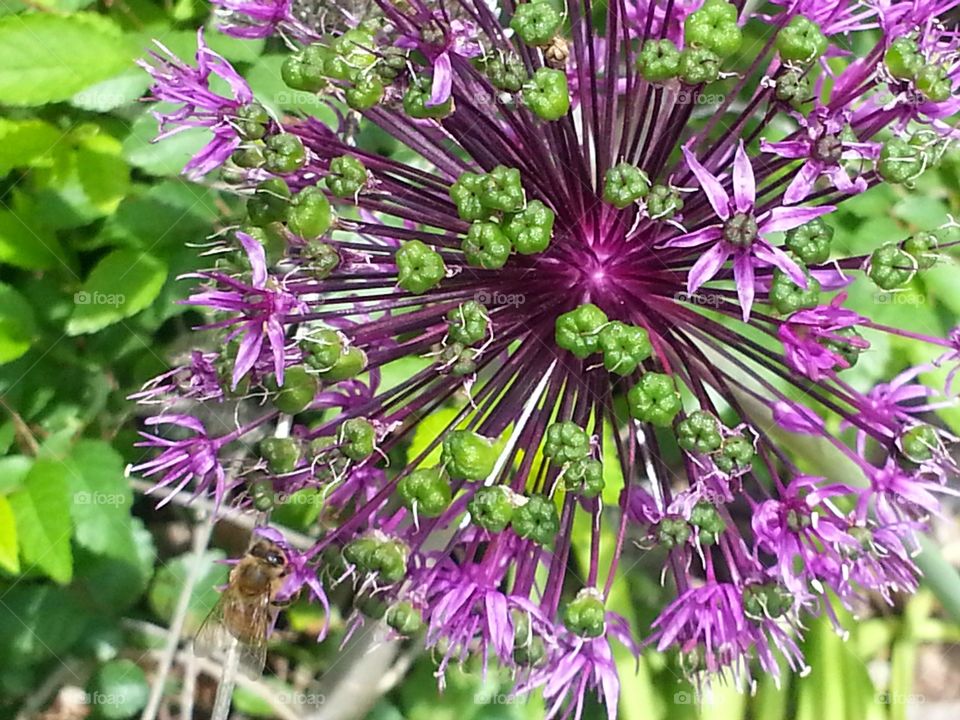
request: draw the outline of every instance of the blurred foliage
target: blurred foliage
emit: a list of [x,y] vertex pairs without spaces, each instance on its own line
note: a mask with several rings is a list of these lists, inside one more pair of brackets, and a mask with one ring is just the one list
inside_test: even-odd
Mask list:
[[[187,347],[188,328],[197,320],[179,303],[190,286],[176,278],[205,264],[198,248],[230,214],[233,201],[211,188],[184,182],[177,173],[204,140],[202,131],[188,131],[155,145],[156,121],[141,102],[149,79],[133,62],[147,53],[154,37],[185,59],[196,50],[195,27],[207,21],[208,5],[200,0],[33,0],[0,2],[0,716],[13,715],[53,676],[84,687],[98,717],[129,718],[143,708],[152,660],[188,573],[188,543],[171,536],[195,517],[180,509],[153,512],[153,500],[134,499],[123,467],[141,456],[133,445],[133,409],[126,397]],[[915,655],[920,644],[956,642],[960,631],[926,590],[906,605],[858,621],[841,616],[851,635],[844,643],[825,620],[814,621],[804,649],[813,669],[806,677],[788,673],[780,689],[762,675],[752,697],[723,688],[703,697],[681,679],[675,660],[647,649],[638,666],[625,652],[617,655],[623,686],[620,716],[628,720],[829,718],[839,720],[898,720],[905,717],[914,689]],[[541,700],[514,701],[494,668],[483,678],[479,666],[448,672],[446,691],[438,697],[433,659],[424,655],[367,716],[372,720],[515,720],[543,717]],[[912,193],[883,186],[846,202],[836,217],[838,246],[855,253],[942,224],[960,203],[960,159],[954,157],[922,178]],[[944,262],[897,295],[878,293],[866,282],[851,287],[853,307],[883,323],[933,334],[946,334],[960,314],[955,265]],[[209,34],[208,41],[244,73],[258,95],[275,112],[299,110],[329,120],[332,112],[312,96],[287,90],[279,78],[283,47]],[[274,638],[275,653],[319,678],[336,664],[346,620],[333,616],[334,638],[319,647],[312,639],[322,624],[317,608],[298,602],[286,614],[286,625]],[[627,618],[641,637],[668,594],[658,583],[659,557],[636,553],[614,583],[610,607]],[[847,377],[854,386],[865,387],[929,356],[910,340],[876,336],[873,347]],[[227,571],[222,550],[207,552],[187,614],[186,632],[193,632],[214,603]],[[930,546],[921,561],[948,609],[956,613],[957,572]],[[276,707],[247,686],[235,693],[236,711],[248,716],[272,717]],[[315,523],[317,503],[291,504],[276,515],[297,531]],[[394,150],[394,142],[375,129],[363,128],[359,141],[383,153]],[[269,677],[261,685],[275,699],[290,696],[292,686]],[[412,373],[399,362],[383,377],[387,386]],[[409,451],[418,453],[432,433],[426,426]],[[442,427],[454,416],[441,411],[427,421]],[[960,431],[960,413],[949,411],[945,419]],[[121,696],[125,702],[101,703],[98,699]],[[867,672],[879,662],[888,673]],[[600,717],[593,704],[584,717]]]

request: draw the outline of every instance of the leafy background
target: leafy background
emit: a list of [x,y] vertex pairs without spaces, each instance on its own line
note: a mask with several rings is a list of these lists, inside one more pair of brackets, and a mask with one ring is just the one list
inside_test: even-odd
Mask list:
[[[218,561],[242,549],[248,521],[229,517],[212,536],[203,506],[157,509],[142,493],[148,485],[125,477],[124,466],[142,458],[135,442],[136,410],[126,397],[190,346],[189,327],[199,319],[179,304],[189,285],[176,277],[202,265],[198,247],[230,217],[236,203],[213,188],[187,183],[177,173],[204,138],[193,130],[151,145],[157,123],[141,101],[149,79],[135,64],[156,38],[181,57],[193,57],[196,27],[208,22],[209,6],[202,0],[26,0],[0,0],[0,717],[131,717],[140,713],[156,673],[179,598],[189,598],[182,634],[191,634],[215,601],[227,568]],[[843,616],[850,633],[845,643],[824,620],[813,621],[804,651],[814,670],[804,677],[787,672],[781,688],[762,676],[752,696],[721,689],[699,698],[681,679],[674,660],[647,650],[636,669],[630,656],[619,656],[623,686],[620,715],[629,720],[716,718],[869,720],[956,717],[960,700],[960,580],[955,569],[960,553],[954,522],[944,522],[920,560],[929,575],[921,594],[893,607],[866,602],[856,618]],[[376,628],[365,627],[340,651],[345,618],[333,616],[334,637],[320,647],[311,641],[322,620],[313,606],[294,605],[275,640],[271,671],[262,681],[241,683],[235,694],[235,712],[249,717],[501,720],[542,717],[541,701],[513,703],[499,674],[450,672],[445,693],[437,695],[433,660],[400,643],[377,646]],[[950,158],[909,193],[884,187],[847,202],[839,216],[838,242],[852,252],[940,225],[960,204],[960,159]],[[853,286],[853,306],[888,324],[941,334],[953,327],[960,312],[955,264],[942,263],[899,296],[876,294],[866,283]],[[211,32],[207,40],[243,72],[259,97],[279,112],[325,113],[312,97],[286,90],[279,78],[280,49],[258,41],[236,41]],[[665,600],[658,582],[658,557],[636,553],[633,570],[616,583],[612,606],[642,631]],[[162,688],[165,708],[208,713],[216,679],[182,652]],[[915,342],[897,339],[876,344],[849,376],[861,388],[929,356]],[[317,519],[318,505],[295,501],[276,514],[293,531],[306,531]],[[394,149],[383,137],[368,131],[363,139],[383,152]],[[960,413],[944,416],[955,431],[960,430]],[[598,708],[589,706],[584,717],[601,717]],[[409,369],[394,366],[398,379]]]

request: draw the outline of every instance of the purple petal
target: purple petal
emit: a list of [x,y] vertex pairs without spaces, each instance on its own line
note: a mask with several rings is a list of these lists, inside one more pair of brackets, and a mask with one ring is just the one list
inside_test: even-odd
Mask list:
[[817,161],[809,160],[803,164],[784,194],[783,201],[786,204],[795,204],[804,200],[809,194],[816,180],[819,176],[822,170],[822,164]]
[[759,230],[761,234],[789,230],[804,224],[809,221],[827,214],[834,210],[835,206],[820,206],[812,208],[782,207],[775,208],[758,218]]
[[718,242],[709,250],[700,257],[689,272],[687,280],[687,292],[693,293],[717,274],[731,253],[729,246],[723,242]]
[[433,68],[433,78],[430,99],[423,104],[428,107],[440,105],[446,102],[450,97],[452,89],[452,67],[448,52],[444,52],[434,59]]
[[754,255],[765,264],[775,266],[788,275],[793,282],[804,289],[808,289],[808,281],[806,276],[800,266],[781,250],[764,242],[759,242],[754,245]]
[[753,262],[754,258],[748,253],[743,253],[734,260],[733,268],[738,297],[740,301],[744,323],[748,321],[755,295],[755,278]]
[[251,323],[251,325],[241,340],[234,366],[232,377],[231,390],[235,389],[240,381],[253,366],[259,358],[264,338],[263,324],[259,322]]
[[714,225],[703,229],[681,235],[664,243],[661,247],[694,247],[722,238],[722,227],[719,225]]
[[754,174],[750,160],[746,152],[742,139],[735,154],[733,174],[733,190],[737,210],[744,213],[748,212],[753,208],[756,198],[756,188]]
[[689,168],[697,178],[711,205],[718,216],[723,220],[727,220],[730,216],[730,198],[717,178],[701,165],[695,156],[685,147],[681,148]]
[[778,155],[785,158],[794,159],[800,159],[808,156],[810,151],[810,144],[806,141],[793,141],[769,142],[765,140],[761,140],[761,150],[770,153]]
[[266,323],[267,334],[269,338],[274,362],[274,368],[278,385],[282,386],[284,379],[285,343],[284,328],[279,318],[274,315],[269,318]]
[[236,235],[247,255],[252,269],[252,283],[255,288],[264,288],[266,283],[267,273],[264,246],[246,232],[238,231]]

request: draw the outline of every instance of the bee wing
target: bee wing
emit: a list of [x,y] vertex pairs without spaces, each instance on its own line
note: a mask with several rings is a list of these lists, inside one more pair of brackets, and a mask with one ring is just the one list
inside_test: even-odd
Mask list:
[[193,646],[195,655],[209,657],[224,664],[234,646],[238,656],[238,666],[245,673],[255,678],[261,675],[265,662],[267,646],[267,634],[272,622],[272,609],[267,595],[246,598],[228,588],[203,622],[194,639]]

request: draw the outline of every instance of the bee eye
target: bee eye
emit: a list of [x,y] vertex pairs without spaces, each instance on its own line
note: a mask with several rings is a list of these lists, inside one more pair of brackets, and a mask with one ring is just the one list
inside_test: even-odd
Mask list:
[[277,553],[270,553],[265,557],[270,564],[278,566],[282,566],[284,563],[282,556]]

